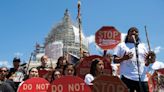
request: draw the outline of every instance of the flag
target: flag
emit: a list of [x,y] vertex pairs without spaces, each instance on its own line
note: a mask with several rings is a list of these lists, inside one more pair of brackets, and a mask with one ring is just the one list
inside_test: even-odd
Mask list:
[[68,52],[67,57],[68,62],[74,65],[79,61],[79,57],[70,53],[69,54]]

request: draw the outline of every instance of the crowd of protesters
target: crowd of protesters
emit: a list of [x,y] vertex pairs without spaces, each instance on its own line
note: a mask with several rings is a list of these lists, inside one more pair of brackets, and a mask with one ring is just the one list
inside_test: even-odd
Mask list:
[[[18,88],[21,84],[28,79],[36,77],[40,77],[45,79],[51,83],[55,80],[62,77],[63,76],[76,76],[76,68],[74,64],[68,63],[68,61],[65,56],[63,56],[59,57],[57,61],[56,66],[55,68],[51,68],[53,67],[47,63],[49,58],[45,55],[43,55],[40,60],[41,63],[40,66],[29,68],[31,69],[27,70],[28,69],[20,66],[21,62],[20,58],[15,57],[13,60],[13,68],[8,69],[6,66],[1,66],[0,69],[0,92],[16,92]],[[42,74],[42,71],[46,71],[46,73]],[[84,56],[85,57],[86,57],[85,53]]]
[[[146,76],[147,70],[145,69],[150,68],[150,65],[156,61],[156,57],[155,53],[151,51],[147,51],[145,46],[141,44],[139,37],[139,32],[137,28],[133,27],[129,29],[126,37],[125,42],[120,43],[116,48],[114,52],[114,55],[109,54],[102,56],[112,63],[113,60],[113,63],[119,63],[121,71],[120,72],[121,75],[119,76],[120,78],[126,85],[129,89],[130,92],[142,92],[149,92],[148,89],[147,77]],[[48,57],[45,55],[42,56],[40,60],[41,61],[41,65],[36,67],[32,67],[32,68],[27,70],[23,67],[19,67],[21,62],[20,58],[14,58],[13,61],[13,68],[9,69],[5,66],[0,67],[0,92],[16,92],[18,88],[22,83],[28,79],[36,77],[40,77],[44,78],[51,83],[55,80],[64,76],[77,76],[77,69],[76,69],[83,60],[85,58],[90,56],[89,53],[84,51],[83,54],[83,58],[82,56],[76,65],[69,63],[68,59],[64,56],[59,57],[56,64],[56,67],[54,68],[50,65],[48,65]],[[104,68],[105,64],[102,60],[98,59],[94,59],[91,64],[90,71],[91,72],[86,73],[84,80],[84,82],[88,85],[93,85],[92,82],[96,77],[104,74]],[[140,74],[138,77],[138,69],[140,69]],[[139,61],[136,61],[136,59],[139,55]],[[139,82],[141,82],[142,89],[141,90],[140,86]],[[46,70],[46,74],[42,74],[44,70],[45,72]],[[116,71],[114,67],[112,72]],[[136,54],[136,46],[138,50]],[[117,76],[117,73],[113,75]],[[149,57],[154,57],[150,59]],[[136,56],[137,53],[138,56]],[[145,63],[146,60],[146,65]]]

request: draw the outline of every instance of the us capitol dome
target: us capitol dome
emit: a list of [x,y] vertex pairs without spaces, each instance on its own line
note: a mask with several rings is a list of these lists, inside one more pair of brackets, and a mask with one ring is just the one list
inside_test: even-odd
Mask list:
[[[50,33],[48,33],[47,37],[45,38],[45,44],[44,45],[45,45],[45,54],[48,55],[50,57],[55,59],[59,57],[56,57],[58,55],[54,54],[55,52],[51,50],[54,49],[55,50],[55,49],[62,49],[59,51],[59,50],[56,50],[57,53],[60,52],[59,55],[65,54],[64,55],[68,53],[70,53],[79,57],[80,56],[80,51],[79,48],[80,48],[80,41],[79,41],[79,28],[76,25],[72,23],[71,18],[70,18],[70,15],[69,15],[68,10],[66,10],[62,21],[56,25],[54,26],[54,28],[52,28],[52,30],[50,31]],[[82,49],[88,51],[88,42],[83,33],[81,34],[82,35]],[[53,48],[53,46],[52,45],[59,45],[55,47],[59,47],[60,46],[61,48]],[[49,48],[51,46],[52,48]],[[61,53],[60,51],[62,51]]]
[[[61,22],[57,23],[48,34],[45,38],[45,41],[43,45],[42,46],[38,44],[36,45],[36,49],[34,51],[33,56],[33,60],[36,61],[40,62],[40,57],[44,55],[47,55],[51,60],[52,58],[53,63],[57,63],[56,62],[59,57],[67,54],[70,53],[78,57],[80,57],[80,45],[79,34],[79,30],[78,25],[73,23],[71,20],[68,10],[66,8],[63,19],[62,18]],[[82,45],[82,50],[88,51],[88,42],[81,29]],[[36,63],[33,65],[32,66],[36,65]],[[31,64],[33,64],[32,62]]]

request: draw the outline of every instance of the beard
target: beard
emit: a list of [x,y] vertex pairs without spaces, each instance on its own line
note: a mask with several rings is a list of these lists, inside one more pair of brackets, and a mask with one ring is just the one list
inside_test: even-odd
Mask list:
[[5,74],[0,74],[0,76],[2,79],[6,78],[7,75]]

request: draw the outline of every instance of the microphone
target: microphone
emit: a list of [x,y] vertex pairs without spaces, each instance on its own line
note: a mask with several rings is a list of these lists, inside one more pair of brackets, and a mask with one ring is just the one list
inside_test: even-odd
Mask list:
[[132,35],[133,40],[135,45],[137,46],[139,44],[136,39],[135,35]]
[[135,35],[132,35],[132,37],[134,41],[135,45],[137,43],[136,40]]

